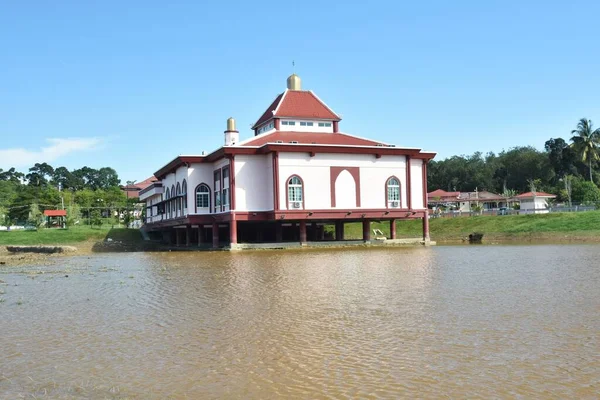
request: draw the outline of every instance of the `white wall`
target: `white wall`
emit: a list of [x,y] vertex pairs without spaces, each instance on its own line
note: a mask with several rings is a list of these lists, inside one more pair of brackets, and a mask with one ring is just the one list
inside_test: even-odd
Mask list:
[[235,183],[236,211],[264,211],[273,210],[273,183],[272,154],[266,155],[239,155],[235,156]]
[[524,213],[535,213],[539,214],[544,213],[549,213],[548,207],[547,198],[543,198],[535,197],[535,208],[534,205],[534,199],[522,200],[520,202],[520,210]]
[[198,185],[202,183],[206,184],[211,190],[210,194],[211,196],[211,205],[214,200],[213,191],[213,170],[214,172],[213,164],[201,163],[192,163],[188,169],[188,214],[196,214],[195,203],[195,191]]
[[423,161],[419,159],[411,159],[411,172],[410,170],[411,178],[411,205],[413,209],[421,209],[425,208],[423,201],[423,178],[422,174],[423,170]]
[[[317,154],[313,157],[305,153],[279,153],[279,178],[280,182],[279,199],[281,209],[286,209],[287,187],[287,180],[291,175],[298,174],[304,182],[304,209],[331,209],[331,197],[330,166],[347,167],[360,167],[361,208],[385,208],[386,192],[385,183],[390,176],[396,176],[400,181],[402,187],[401,191],[402,205],[406,207],[406,179],[405,156],[383,156],[378,159],[373,155],[341,154]],[[420,202],[422,208],[422,186],[421,179],[419,179],[421,202]],[[335,203],[339,203],[337,194]]]

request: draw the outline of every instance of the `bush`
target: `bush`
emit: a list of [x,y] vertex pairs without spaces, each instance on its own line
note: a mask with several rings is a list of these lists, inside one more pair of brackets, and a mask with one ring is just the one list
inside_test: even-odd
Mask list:
[[572,201],[587,204],[594,204],[600,202],[600,190],[593,182],[587,181],[580,179],[574,179],[572,186]]

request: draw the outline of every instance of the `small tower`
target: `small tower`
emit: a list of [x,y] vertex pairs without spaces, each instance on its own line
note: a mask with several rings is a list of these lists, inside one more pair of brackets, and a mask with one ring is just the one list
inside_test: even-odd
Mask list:
[[225,146],[229,146],[234,145],[238,142],[239,142],[239,132],[236,128],[236,123],[234,118],[230,117],[227,121],[227,130],[224,132],[225,136]]
[[301,78],[297,75],[294,73],[287,78],[287,87],[289,90],[300,91],[301,89]]

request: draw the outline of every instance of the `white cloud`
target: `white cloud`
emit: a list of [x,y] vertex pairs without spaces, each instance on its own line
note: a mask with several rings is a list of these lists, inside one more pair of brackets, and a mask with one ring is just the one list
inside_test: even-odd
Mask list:
[[53,138],[45,140],[49,145],[38,150],[29,150],[24,148],[4,149],[0,149],[0,168],[21,167],[28,167],[34,165],[35,163],[50,162],[67,155],[71,153],[96,149],[101,142],[99,138]]

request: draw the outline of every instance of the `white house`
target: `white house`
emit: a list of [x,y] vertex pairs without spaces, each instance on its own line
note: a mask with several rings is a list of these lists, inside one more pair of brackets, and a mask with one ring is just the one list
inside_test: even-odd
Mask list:
[[549,213],[549,207],[548,200],[556,198],[558,196],[542,192],[528,192],[515,196],[514,199],[520,202],[520,209],[522,214],[527,214],[529,213],[534,214]]
[[370,240],[370,223],[374,220],[391,222],[391,237],[395,239],[395,221],[402,219],[423,219],[423,240],[429,241],[427,198],[427,164],[436,154],[415,148],[401,147],[340,132],[339,125],[341,118],[313,92],[301,90],[301,79],[295,73],[287,79],[287,90],[278,95],[253,126],[254,136],[241,141],[233,118],[228,119],[223,146],[209,154],[178,156],[154,173],[158,180],[140,192],[140,200],[147,202],[146,230],[162,232],[164,240],[182,245],[211,243],[215,247],[247,242],[312,241],[324,240],[323,224],[335,223],[335,239],[344,240],[344,222],[363,222],[363,240]]

